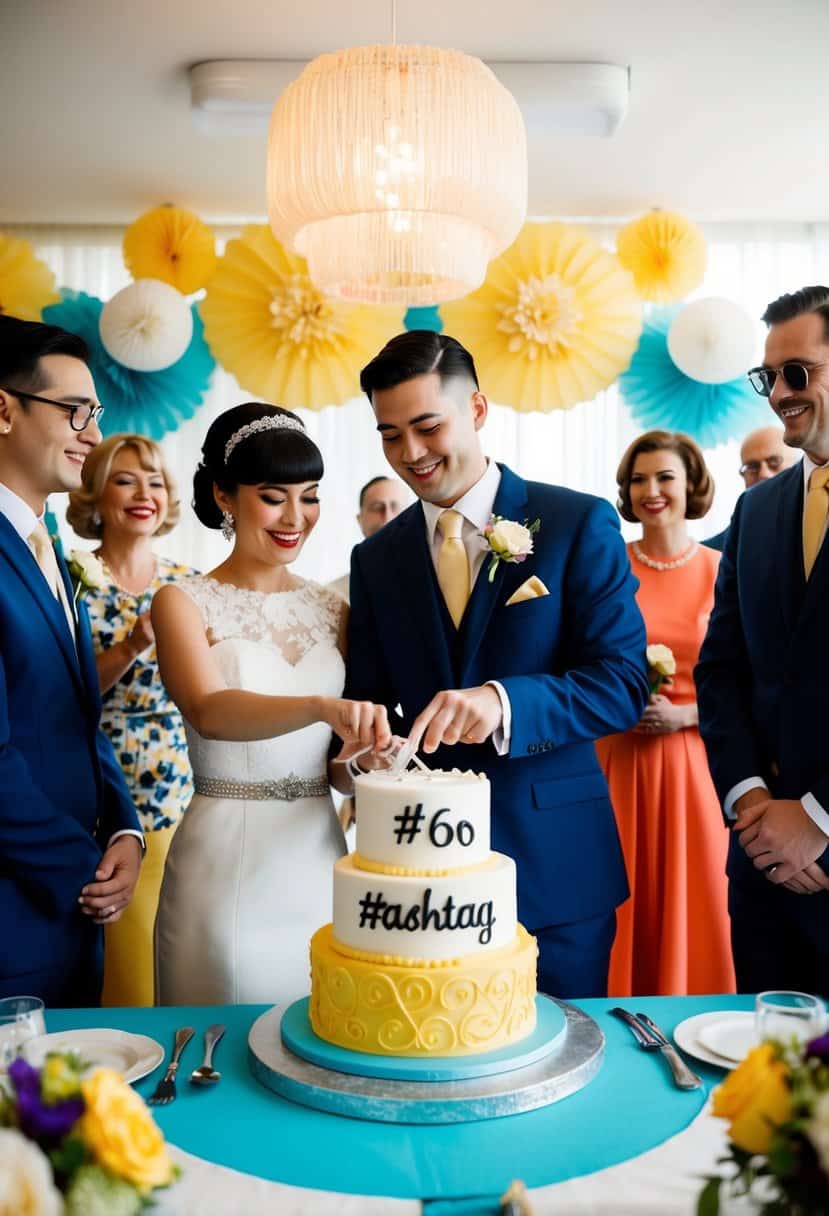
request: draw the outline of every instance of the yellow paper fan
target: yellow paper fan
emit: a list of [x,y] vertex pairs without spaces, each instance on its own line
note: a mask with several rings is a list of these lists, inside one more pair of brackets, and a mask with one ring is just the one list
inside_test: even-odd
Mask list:
[[262,399],[291,408],[318,409],[344,403],[359,393],[359,371],[402,325],[399,311],[346,303],[323,296],[309,278],[305,259],[287,252],[265,224],[246,226],[240,238],[229,242],[200,307],[208,343],[216,360],[237,379],[241,386]]
[[469,348],[478,366],[483,390],[494,400],[523,412],[568,409],[595,396],[626,369],[635,350],[642,325],[642,306],[631,276],[614,257],[579,228],[561,223],[527,223],[513,245],[490,265],[484,285],[466,298],[440,307],[445,330]]
[[617,253],[620,263],[633,274],[637,289],[644,300],[664,304],[682,300],[700,285],[704,277],[707,259],[706,242],[699,228],[680,214],[666,211],[655,210],[629,223],[617,233]]
[[60,302],[61,297],[56,288],[54,276],[48,266],[34,254],[32,247],[27,241],[7,236],[0,232],[0,313],[31,321],[40,321],[42,309],[49,305]]
[[212,229],[192,213],[181,208],[164,205],[146,212],[127,229],[123,241],[123,253],[125,264],[135,280],[149,278],[167,283],[186,295],[199,290],[206,285],[216,268],[215,238]]

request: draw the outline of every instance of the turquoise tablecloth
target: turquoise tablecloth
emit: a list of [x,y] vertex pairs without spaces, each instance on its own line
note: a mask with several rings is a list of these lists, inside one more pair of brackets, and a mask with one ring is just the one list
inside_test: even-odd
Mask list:
[[[694,1063],[707,1084],[704,1090],[683,1093],[674,1087],[662,1057],[640,1051],[627,1028],[607,1013],[616,1000],[586,1000],[577,1003],[598,1022],[608,1041],[602,1070],[585,1089],[548,1108],[491,1121],[449,1126],[399,1126],[351,1120],[290,1104],[255,1082],[247,1065],[247,1032],[264,1007],[120,1009],[48,1011],[48,1030],[106,1026],[146,1034],[158,1040],[169,1054],[176,1027],[191,1024],[198,1032],[182,1057],[185,1074],[201,1060],[201,1033],[211,1022],[224,1022],[228,1030],[214,1061],[224,1078],[218,1086],[207,1090],[181,1083],[177,1102],[155,1111],[158,1121],[170,1142],[199,1157],[267,1179],[323,1190],[435,1200],[500,1194],[516,1177],[532,1188],[597,1171],[645,1151],[685,1128],[700,1110],[710,1086],[723,1077],[721,1070]],[[752,997],[713,996],[678,998],[635,998],[623,1002],[629,1009],[646,1011],[668,1034],[684,1018],[710,1009],[751,1009]],[[160,1070],[136,1086],[147,1097],[160,1074]],[[437,1216],[443,1206],[436,1202],[430,1210]]]

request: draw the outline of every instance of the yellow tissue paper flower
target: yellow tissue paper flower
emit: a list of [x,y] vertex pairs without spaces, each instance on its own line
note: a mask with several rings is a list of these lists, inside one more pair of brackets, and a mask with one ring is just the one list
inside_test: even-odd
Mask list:
[[445,330],[469,348],[476,361],[484,390],[493,400],[523,412],[568,409],[607,388],[630,364],[642,327],[642,306],[631,276],[613,256],[579,228],[562,223],[527,223],[511,247],[491,263],[483,286],[466,297],[440,307]]
[[32,247],[27,241],[7,236],[0,232],[0,313],[25,320],[40,321],[42,309],[61,300],[57,290],[54,276],[48,266],[34,254]]
[[698,227],[681,215],[674,212],[655,210],[627,224],[617,234],[616,245],[619,262],[632,273],[638,290],[643,299],[654,303],[665,304],[683,299],[703,282],[707,261],[707,248],[705,239]]
[[78,1133],[99,1164],[116,1176],[132,1183],[144,1192],[167,1185],[174,1179],[174,1167],[163,1137],[141,1097],[113,1069],[97,1068],[82,1084],[82,1095],[87,1107],[77,1126]]
[[359,394],[359,371],[402,326],[401,311],[353,304],[324,296],[309,279],[306,260],[289,252],[278,242],[267,225],[246,226],[240,238],[229,242],[200,307],[207,342],[216,360],[248,391],[266,401],[290,408],[318,409],[343,403]]
[[149,278],[163,281],[186,295],[203,288],[216,270],[217,260],[213,230],[191,212],[181,208],[164,205],[146,212],[127,229],[123,239],[123,255],[126,266],[135,280]]
[[788,1121],[792,1114],[791,1092],[787,1083],[788,1070],[770,1043],[763,1043],[751,1051],[737,1068],[712,1093],[712,1114],[730,1121],[729,1136],[736,1146],[754,1154],[766,1154],[770,1146],[774,1126]]

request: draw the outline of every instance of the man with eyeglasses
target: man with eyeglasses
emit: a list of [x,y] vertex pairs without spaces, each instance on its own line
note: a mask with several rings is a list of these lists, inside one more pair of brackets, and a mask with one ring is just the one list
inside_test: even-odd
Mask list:
[[[784,432],[777,426],[767,426],[754,430],[744,438],[740,451],[740,465],[739,472],[747,490],[760,482],[770,479],[800,460],[800,453],[795,449],[786,446],[784,439]],[[708,547],[722,551],[727,534],[727,528],[703,542]]]
[[52,1006],[94,1005],[100,1002],[103,924],[117,920],[130,900],[139,872],[143,843],[136,813],[108,739],[99,729],[100,698],[88,622],[82,604],[76,606],[66,566],[55,552],[42,521],[48,495],[80,488],[83,460],[102,438],[96,421],[101,414],[83,340],[59,328],[0,315],[0,926],[0,996],[36,995]]
[[829,546],[825,542],[829,512],[829,287],[809,287],[773,301],[763,317],[769,327],[763,364],[748,374],[752,384],[783,425],[786,447],[803,452],[802,462],[759,484],[740,498],[728,531],[709,628],[695,673],[702,735],[731,836],[728,864],[732,941],[739,990],[752,992],[776,988],[829,994],[829,654],[826,605],[829,600]]

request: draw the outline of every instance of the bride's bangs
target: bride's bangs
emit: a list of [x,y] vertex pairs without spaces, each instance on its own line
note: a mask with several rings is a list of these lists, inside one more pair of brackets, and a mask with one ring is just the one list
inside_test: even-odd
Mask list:
[[299,431],[285,429],[260,433],[253,441],[241,442],[231,456],[227,470],[232,480],[251,485],[267,484],[282,485],[292,485],[317,482],[322,479],[324,468],[321,452],[311,438]]

